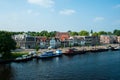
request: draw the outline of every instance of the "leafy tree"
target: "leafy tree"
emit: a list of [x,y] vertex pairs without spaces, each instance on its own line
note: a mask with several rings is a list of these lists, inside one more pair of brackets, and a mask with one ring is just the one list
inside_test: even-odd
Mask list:
[[53,31],[49,32],[49,37],[55,37],[56,33],[56,31]]
[[89,36],[89,32],[88,32],[84,30],[83,30],[79,32],[79,35],[82,36]]
[[10,54],[11,50],[17,49],[16,48],[16,43],[12,38],[10,33],[9,32],[1,31],[0,32],[0,54],[4,55],[2,56],[7,56],[7,57],[12,54]]
[[39,45],[36,44],[35,50],[38,52],[39,50]]
[[107,35],[107,32],[103,31],[102,31],[98,32],[99,37],[101,35]]
[[48,31],[44,30],[40,32],[40,36],[48,36]]
[[117,30],[117,29],[113,31],[113,34],[119,36],[120,36],[120,30]]
[[108,35],[113,35],[113,33],[111,32],[107,32]]
[[71,37],[72,36],[74,36],[78,35],[78,32],[77,32],[73,31],[75,32],[70,32]]
[[98,34],[99,33],[95,32],[91,35],[94,36],[98,36]]

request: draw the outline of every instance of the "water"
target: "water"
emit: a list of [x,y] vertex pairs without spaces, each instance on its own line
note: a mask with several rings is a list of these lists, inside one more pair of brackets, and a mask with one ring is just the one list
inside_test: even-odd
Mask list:
[[3,65],[0,64],[0,80],[120,80],[120,51],[116,51],[112,52],[108,51],[110,52],[96,53],[89,53],[80,55],[70,56],[63,56],[58,58],[54,58],[46,60],[38,60],[38,61],[35,59],[31,61],[22,63],[14,63]]

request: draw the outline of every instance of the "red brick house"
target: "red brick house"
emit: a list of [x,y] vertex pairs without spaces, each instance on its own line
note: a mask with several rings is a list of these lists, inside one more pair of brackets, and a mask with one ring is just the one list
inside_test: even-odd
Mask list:
[[69,46],[69,40],[70,36],[68,32],[57,32],[55,36],[55,38],[57,38],[61,41],[61,45],[65,47],[68,46]]
[[69,33],[67,32],[57,32],[55,36],[55,37],[60,39],[60,41],[64,41],[69,39],[70,37]]

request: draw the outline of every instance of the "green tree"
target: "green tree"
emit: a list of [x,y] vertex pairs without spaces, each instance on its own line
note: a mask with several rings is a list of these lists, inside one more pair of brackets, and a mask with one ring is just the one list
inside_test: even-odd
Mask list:
[[94,36],[98,36],[98,34],[99,33],[95,32],[91,35]]
[[10,51],[16,49],[16,43],[12,38],[10,33],[9,32],[1,31],[0,32],[0,54],[2,54],[2,55],[7,57],[12,54],[9,54],[12,52]]
[[120,30],[117,30],[117,29],[113,31],[113,34],[119,36],[120,36]]
[[53,31],[49,32],[49,37],[55,37],[56,33],[56,31]]
[[40,32],[40,36],[46,36],[47,38],[48,34],[48,31],[44,30]]
[[35,49],[38,54],[38,52],[40,47],[39,47],[37,43]]
[[77,36],[78,34],[78,32],[77,32],[73,31],[75,32],[70,32],[70,35],[73,36]]
[[103,31],[102,31],[98,32],[99,37],[101,35],[107,35],[107,32]]
[[111,32],[107,32],[108,35],[113,35],[113,33]]
[[83,30],[79,32],[79,35],[82,36],[89,36],[89,32],[84,30]]

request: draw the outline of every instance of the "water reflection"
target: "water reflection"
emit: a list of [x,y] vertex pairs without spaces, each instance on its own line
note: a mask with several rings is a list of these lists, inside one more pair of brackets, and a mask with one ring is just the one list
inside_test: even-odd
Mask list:
[[2,65],[0,63],[0,80],[61,80],[59,79],[64,80],[120,80],[119,75],[120,77],[120,67],[119,69],[120,63],[120,53],[119,51],[117,52],[107,52],[96,54],[91,54],[93,53],[71,56],[64,56],[64,55],[60,57],[53,58],[47,59],[33,59],[32,61],[17,63],[6,64]]
[[11,64],[3,64],[1,65],[0,63],[0,80],[14,80],[12,78],[14,73],[13,68],[12,70]]

